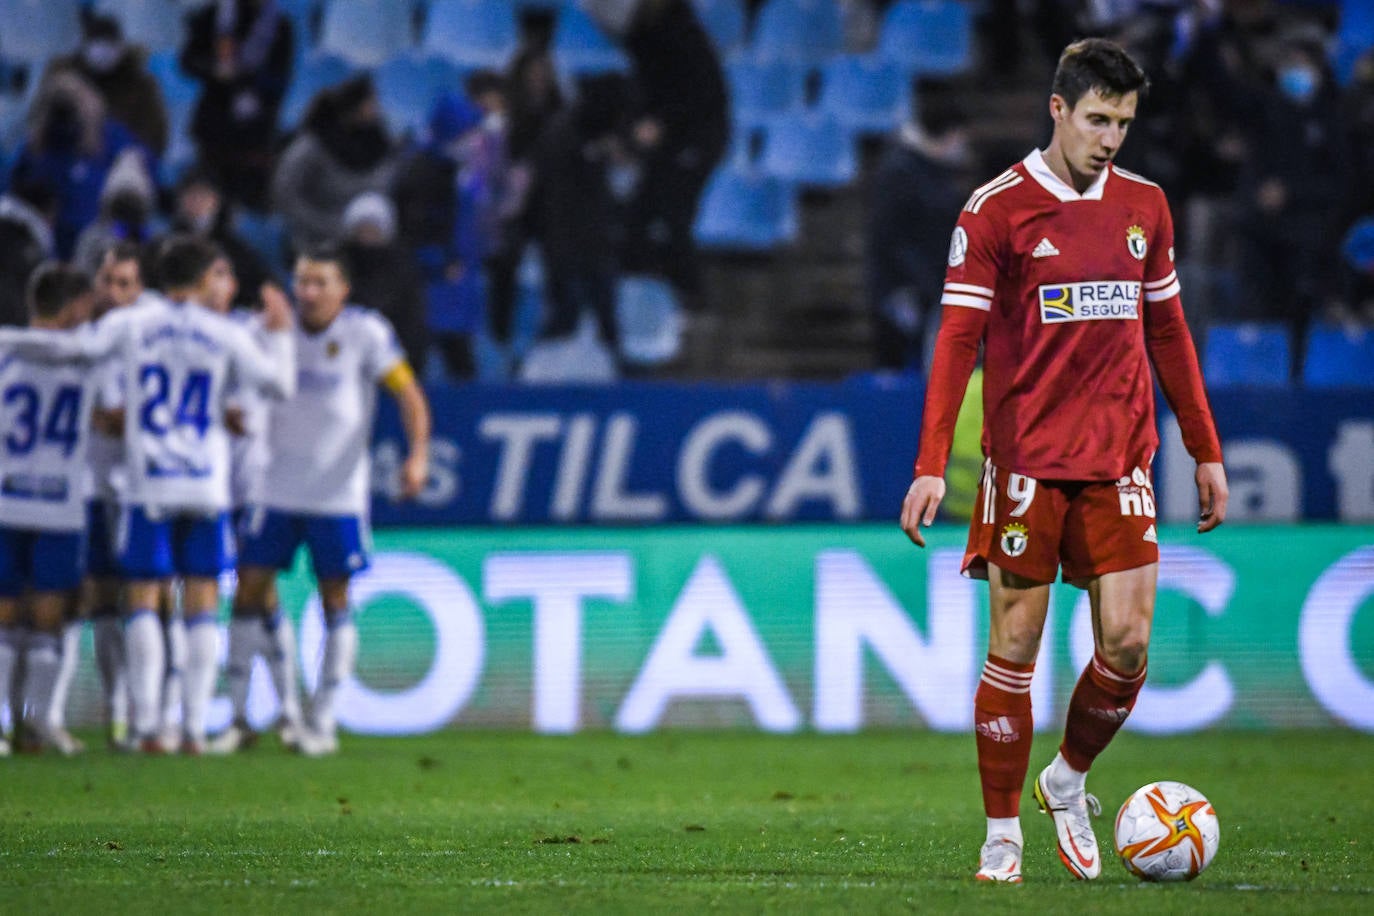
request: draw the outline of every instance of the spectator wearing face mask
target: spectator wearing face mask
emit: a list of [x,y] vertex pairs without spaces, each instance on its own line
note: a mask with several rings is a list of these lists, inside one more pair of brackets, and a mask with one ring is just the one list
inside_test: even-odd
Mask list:
[[151,179],[135,158],[124,156],[111,171],[101,196],[100,216],[82,231],[78,238],[72,260],[73,266],[92,276],[98,271],[106,251],[121,242],[130,242],[140,245],[147,243],[155,233],[156,205],[156,190]]
[[262,211],[268,207],[267,191],[273,168],[278,112],[292,76],[295,38],[289,17],[283,13],[276,0],[216,0],[197,9],[187,18],[187,39],[180,56],[180,68],[204,86],[193,117],[192,132],[198,144],[198,160],[216,176],[228,198]]
[[1321,46],[1301,36],[1289,39],[1278,52],[1271,90],[1263,100],[1249,140],[1250,155],[1241,173],[1238,233],[1243,300],[1247,320],[1285,321],[1300,336],[1310,319],[1333,296],[1344,199],[1351,192],[1350,156],[1339,115],[1339,102]]
[[384,124],[374,85],[369,76],[359,76],[321,91],[311,102],[300,132],[283,153],[272,182],[273,207],[285,217],[293,244],[299,252],[341,238],[343,212],[353,198],[368,191],[386,191],[392,182],[398,158]]
[[101,197],[108,176],[123,153],[128,152],[146,166],[146,153],[124,126],[108,117],[102,97],[82,76],[68,69],[54,73],[41,85],[29,113],[26,136],[19,149],[9,179],[14,187],[29,182],[45,184],[55,191],[59,204],[54,230],[56,256],[70,259],[80,232],[99,216]]
[[81,44],[76,52],[52,59],[47,74],[70,70],[79,75],[98,92],[104,102],[108,116],[121,124],[156,158],[160,158],[167,146],[169,129],[167,110],[159,84],[147,67],[147,53],[143,48],[126,43],[120,23],[114,16],[87,10],[83,12]]

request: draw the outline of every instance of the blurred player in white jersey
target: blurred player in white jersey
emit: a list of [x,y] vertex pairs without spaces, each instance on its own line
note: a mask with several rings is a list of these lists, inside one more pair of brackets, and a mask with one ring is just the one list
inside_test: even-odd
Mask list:
[[[249,685],[256,656],[264,656],[280,704],[278,728],[283,745],[295,748],[303,725],[296,684],[294,631],[283,620],[276,593],[273,587],[264,612],[244,606],[241,590],[236,590],[232,605],[226,673],[232,710],[232,726],[207,743],[211,754],[224,754],[251,747],[258,738],[247,717]],[[253,507],[262,504],[263,482],[269,457],[267,430],[269,401],[253,390],[232,392],[232,406],[227,416],[232,433],[231,503],[236,541],[240,546]],[[239,286],[231,263],[222,256],[213,267],[216,280],[208,307],[232,318],[256,336],[265,333],[261,313],[247,308],[232,310]],[[265,284],[260,291],[261,300],[278,299],[278,308],[291,308],[282,290],[273,284]]]
[[[22,652],[24,728],[27,738],[68,756],[81,751],[81,745],[51,716],[64,649],[62,633],[66,612],[73,603],[83,575],[85,523],[86,451],[97,384],[95,375],[79,362],[57,362],[25,356],[17,346],[0,343],[0,522],[0,690],[8,695],[14,670]],[[90,318],[95,297],[88,277],[76,269],[53,262],[41,266],[31,278],[26,292],[33,335],[16,335],[40,337],[49,332],[69,333]],[[0,753],[9,754],[10,743],[0,738]],[[9,705],[9,696],[0,696],[0,706]]]
[[228,525],[230,461],[229,435],[224,422],[228,392],[236,387],[260,389],[274,397],[290,396],[295,386],[295,364],[290,312],[270,304],[263,317],[266,332],[258,342],[248,331],[202,304],[213,296],[213,265],[220,252],[212,244],[187,236],[174,236],[161,244],[156,269],[167,299],[109,316],[123,321],[126,470],[129,478],[120,520],[120,566],[128,582],[125,636],[135,734],[143,751],[160,752],[165,748],[157,736],[164,648],[157,610],[162,584],[173,576],[182,576],[188,649],[185,675],[182,751],[196,754],[204,749],[205,717],[217,676],[218,576],[229,567],[232,549]]
[[412,498],[421,491],[427,478],[430,426],[429,406],[388,321],[370,309],[349,305],[349,267],[338,249],[322,248],[304,254],[295,262],[294,287],[299,319],[296,341],[299,374],[296,395],[271,407],[268,463],[261,509],[253,514],[240,558],[239,589],[243,606],[265,612],[278,571],[288,569],[302,543],[309,549],[325,615],[325,642],[316,689],[311,699],[308,731],[299,748],[307,754],[328,754],[337,750],[335,701],[340,686],[352,675],[358,639],[347,596],[350,578],[368,566],[370,471],[369,444],[379,383],[397,399],[408,448],[399,486],[401,498]]

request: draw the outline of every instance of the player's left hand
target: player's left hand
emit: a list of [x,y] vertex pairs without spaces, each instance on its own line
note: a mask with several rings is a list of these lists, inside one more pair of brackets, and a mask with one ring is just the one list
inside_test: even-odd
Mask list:
[[1198,464],[1195,476],[1199,496],[1200,514],[1197,529],[1198,533],[1209,532],[1223,523],[1226,514],[1229,492],[1224,467],[1220,462],[1208,462]]
[[270,331],[278,331],[290,328],[293,322],[293,316],[290,301],[283,290],[275,284],[269,282],[262,284],[259,293],[263,307],[262,314],[264,327]]
[[423,490],[428,476],[428,459],[426,454],[411,454],[401,466],[399,497],[402,501],[416,498]]
[[92,426],[95,430],[107,436],[114,437],[122,435],[125,421],[125,413],[123,408],[105,409],[95,408],[91,415]]

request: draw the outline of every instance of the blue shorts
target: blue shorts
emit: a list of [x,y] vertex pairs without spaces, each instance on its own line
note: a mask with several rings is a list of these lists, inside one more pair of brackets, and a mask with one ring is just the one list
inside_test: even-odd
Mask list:
[[216,577],[233,566],[234,554],[227,511],[212,514],[172,513],[153,519],[149,517],[143,506],[125,506],[120,514],[119,567],[125,578],[140,580],[165,578],[175,575],[206,577]]
[[330,516],[288,512],[271,509],[255,508],[245,514],[240,565],[286,570],[290,568],[298,548],[303,544],[308,548],[316,579],[346,578],[367,568],[369,564],[367,549],[368,534],[366,522],[357,516]]
[[7,527],[0,527],[0,597],[17,598],[28,588],[43,592],[65,591],[78,588],[84,575],[85,532],[49,531]]
[[102,578],[118,577],[122,573],[118,561],[115,536],[119,522],[119,507],[113,501],[93,500],[86,504],[87,526],[87,539],[86,570],[89,575]]

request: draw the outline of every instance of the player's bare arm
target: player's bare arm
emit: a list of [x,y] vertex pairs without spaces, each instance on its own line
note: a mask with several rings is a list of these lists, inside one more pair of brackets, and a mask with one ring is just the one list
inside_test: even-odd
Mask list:
[[429,446],[431,431],[431,415],[426,397],[408,364],[402,362],[395,367],[383,378],[383,383],[396,399],[407,441],[407,456],[400,470],[399,497],[405,500],[416,498],[423,489],[428,478]]
[[260,298],[263,305],[262,316],[264,328],[269,331],[279,331],[289,329],[294,323],[290,301],[283,290],[274,283],[264,283],[260,289]]
[[1212,530],[1221,525],[1225,518],[1229,496],[1229,490],[1223,465],[1219,462],[1202,462],[1197,467],[1195,478],[1198,490],[1200,513],[1197,529],[1198,533],[1204,533]]
[[919,547],[925,547],[925,540],[920,530],[921,526],[928,527],[933,524],[939,507],[943,500],[946,490],[945,480],[941,477],[932,475],[924,475],[916,478],[909,488],[903,503],[901,521],[902,528],[912,542]]

